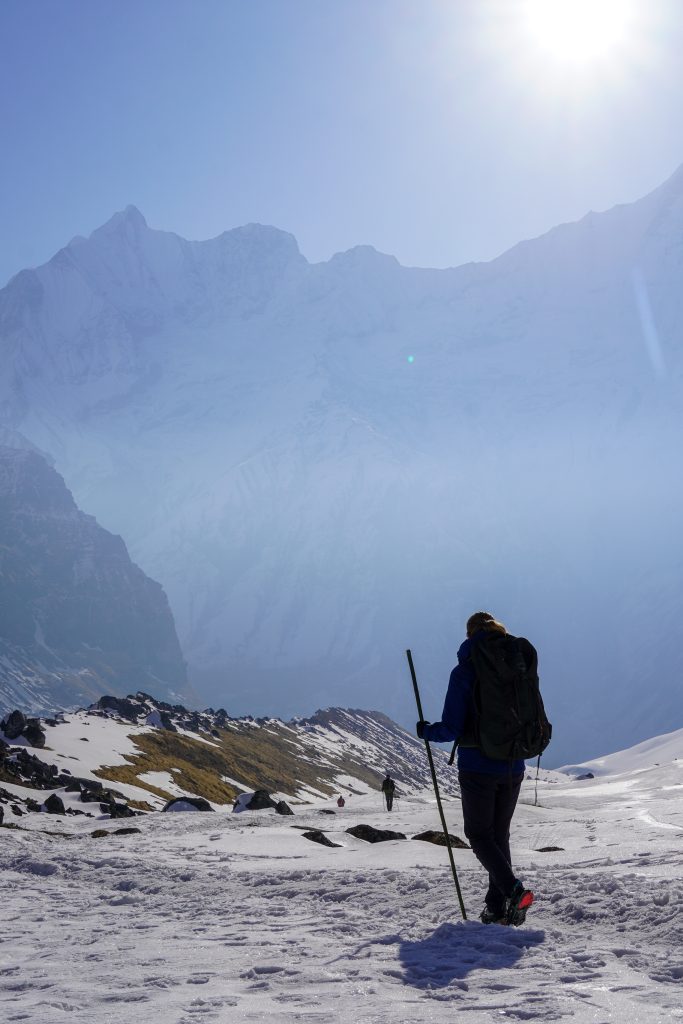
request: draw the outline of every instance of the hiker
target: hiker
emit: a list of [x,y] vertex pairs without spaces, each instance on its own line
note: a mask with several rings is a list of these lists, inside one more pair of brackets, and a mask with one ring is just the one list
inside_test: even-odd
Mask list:
[[344,797],[340,795],[337,800],[337,805],[339,808],[343,808],[345,806],[345,802]]
[[[481,749],[486,723],[476,716],[473,690],[476,678],[473,660],[481,664],[479,651],[487,651],[486,644],[494,642],[494,637],[509,637],[504,625],[487,612],[477,612],[468,619],[466,626],[467,637],[458,650],[458,663],[451,673],[441,722],[417,722],[418,738],[439,742],[455,741],[458,745],[458,769],[465,834],[476,857],[489,875],[489,885],[481,918],[482,923],[522,924],[535,897],[515,875],[511,865],[509,838],[510,826],[524,776],[525,765],[524,758],[488,757]],[[535,650],[527,640],[511,638],[516,657],[522,657],[521,672],[537,682]]]
[[391,811],[392,809],[395,790],[395,782],[391,778],[388,771],[385,778],[383,781],[381,788],[383,794],[386,802],[386,807],[387,811]]

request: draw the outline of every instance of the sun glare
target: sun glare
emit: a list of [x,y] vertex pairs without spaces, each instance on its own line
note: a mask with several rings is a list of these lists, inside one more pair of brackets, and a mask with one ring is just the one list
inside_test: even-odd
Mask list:
[[596,62],[613,55],[628,41],[634,6],[627,0],[528,0],[525,11],[529,33],[540,48],[556,59],[567,62],[582,63]]

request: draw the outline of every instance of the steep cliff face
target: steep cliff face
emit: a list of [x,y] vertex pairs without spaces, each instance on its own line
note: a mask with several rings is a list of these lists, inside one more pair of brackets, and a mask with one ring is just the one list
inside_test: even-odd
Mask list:
[[132,685],[160,690],[171,696],[187,694],[186,671],[167,600],[160,585],[147,577],[130,559],[123,540],[101,528],[93,518],[78,509],[62,478],[37,452],[0,446],[0,706],[0,710],[20,705],[34,711],[76,705],[105,692],[128,692]]

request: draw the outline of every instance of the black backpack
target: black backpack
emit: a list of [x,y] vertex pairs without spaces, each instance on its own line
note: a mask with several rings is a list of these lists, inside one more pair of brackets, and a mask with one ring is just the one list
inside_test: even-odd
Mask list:
[[[471,648],[471,660],[476,679],[473,689],[471,724],[473,733],[473,743],[487,756],[496,760],[527,759],[540,756],[550,742],[553,728],[547,718],[540,692],[537,668],[537,652],[528,640],[491,631],[476,639]],[[469,745],[466,739],[461,745]]]

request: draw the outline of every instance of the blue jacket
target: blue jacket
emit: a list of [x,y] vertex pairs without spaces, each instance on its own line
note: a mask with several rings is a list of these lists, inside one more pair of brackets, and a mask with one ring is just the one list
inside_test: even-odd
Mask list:
[[[434,742],[454,742],[466,734],[466,727],[472,706],[472,698],[475,676],[470,657],[471,648],[486,631],[480,631],[472,637],[465,640],[458,650],[458,663],[451,672],[442,714],[442,720],[428,725],[424,732],[424,738]],[[517,759],[512,761],[492,759],[483,754],[478,747],[458,747],[458,770],[488,774],[513,775],[522,773],[526,767],[523,759]]]

